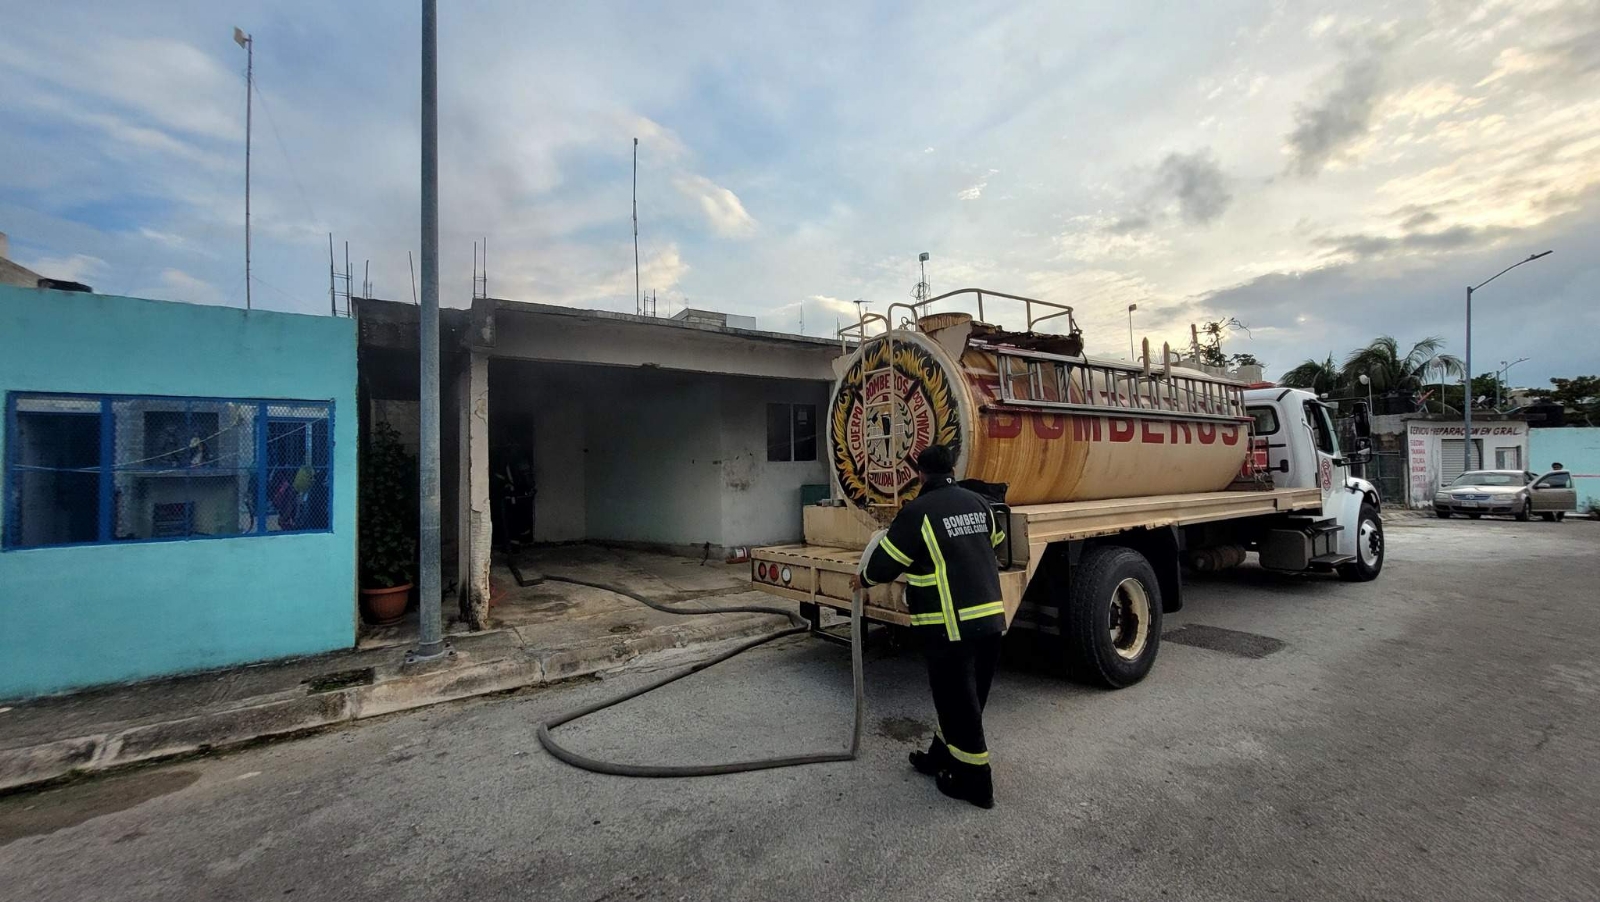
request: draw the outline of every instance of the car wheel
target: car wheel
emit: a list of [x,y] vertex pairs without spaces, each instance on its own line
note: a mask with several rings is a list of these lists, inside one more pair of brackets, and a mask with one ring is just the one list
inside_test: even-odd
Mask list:
[[1528,522],[1531,518],[1531,499],[1524,503],[1522,507],[1515,515],[1515,519],[1520,522]]
[[1440,519],[1451,519],[1451,512],[1443,510],[1436,510],[1436,516]]
[[1381,571],[1384,563],[1385,545],[1381,516],[1378,509],[1369,504],[1362,504],[1360,511],[1356,540],[1356,559],[1342,565],[1337,568],[1340,577],[1347,581],[1369,581],[1375,579]]
[[1554,515],[1555,519],[1559,522],[1564,520],[1565,512],[1556,512]]
[[1555,522],[1557,519],[1557,514],[1550,512],[1545,512],[1541,515],[1544,520],[1551,522]]
[[1477,520],[1484,516],[1480,513],[1469,513],[1465,515],[1470,519]]

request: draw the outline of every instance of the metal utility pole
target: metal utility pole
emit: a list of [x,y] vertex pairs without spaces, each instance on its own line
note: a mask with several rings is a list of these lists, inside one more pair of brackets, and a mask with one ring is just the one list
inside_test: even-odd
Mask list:
[[1516,267],[1548,255],[1553,252],[1549,250],[1531,256],[1508,267],[1476,286],[1468,286],[1466,293],[1466,328],[1464,390],[1464,463],[1463,472],[1472,470],[1472,344],[1471,307],[1473,293]]
[[436,0],[422,0],[421,161],[421,248],[420,373],[419,538],[420,550],[419,596],[420,636],[418,646],[406,657],[411,662],[437,659],[447,653],[442,637],[440,555],[440,378],[438,239]]
[[1497,411],[1501,405],[1501,386],[1502,376],[1508,378],[1510,368],[1521,362],[1526,362],[1529,358],[1523,357],[1509,362],[1501,360],[1501,369],[1496,372],[1496,401],[1495,406]]
[[253,38],[235,26],[233,36],[236,43],[247,52],[247,117],[246,140],[245,181],[245,286],[247,311],[252,307],[250,278],[251,260],[250,219],[251,148],[253,84]]
[[640,315],[642,311],[642,297],[640,293],[640,274],[638,243],[637,192],[637,162],[639,141],[636,136],[633,140],[633,187],[632,214],[636,283],[636,315]]
[[1133,314],[1137,309],[1137,303],[1127,305],[1129,330],[1130,352],[1130,362],[1134,359],[1135,350],[1134,344]]

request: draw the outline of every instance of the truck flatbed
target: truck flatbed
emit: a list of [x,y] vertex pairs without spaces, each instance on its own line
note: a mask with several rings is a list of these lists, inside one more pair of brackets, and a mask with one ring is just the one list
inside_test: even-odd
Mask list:
[[[1038,561],[1051,543],[1112,535],[1133,529],[1179,527],[1238,518],[1317,511],[1323,502],[1318,488],[1283,488],[1257,491],[1224,491],[1057,503],[1011,508],[1009,528],[1013,565],[1001,572],[1001,585],[1008,623],[1013,619]],[[827,544],[794,544],[754,548],[751,553],[752,582],[762,590],[805,603],[847,610],[851,603],[850,578],[855,572],[869,533],[860,530],[851,542],[837,528],[827,530]],[[870,588],[863,610],[870,619],[897,625],[910,625],[901,594],[903,583]]]

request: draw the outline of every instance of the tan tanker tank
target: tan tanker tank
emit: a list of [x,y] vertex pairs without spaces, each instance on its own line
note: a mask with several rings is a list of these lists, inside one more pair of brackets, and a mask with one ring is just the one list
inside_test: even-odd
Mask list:
[[1242,385],[1195,370],[1164,366],[1148,367],[1082,357],[1078,332],[1063,336],[1003,332],[960,313],[923,317],[917,326],[866,339],[840,366],[827,421],[830,455],[838,489],[848,501],[883,517],[916,494],[915,455],[937,441],[956,450],[958,477],[1008,484],[1007,503],[1017,505],[1223,490],[1239,472],[1249,446],[1248,418],[1243,410]]

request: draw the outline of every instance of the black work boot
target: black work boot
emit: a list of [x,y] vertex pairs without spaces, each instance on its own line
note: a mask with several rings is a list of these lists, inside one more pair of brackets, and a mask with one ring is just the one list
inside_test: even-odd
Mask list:
[[940,792],[952,798],[965,801],[984,809],[992,809],[994,805],[992,778],[989,766],[958,765],[954,769],[948,768],[940,770],[936,777],[936,785]]
[[941,739],[936,735],[931,742],[927,752],[913,751],[909,753],[909,761],[918,772],[930,776],[936,776],[940,770],[945,769],[956,763]]

